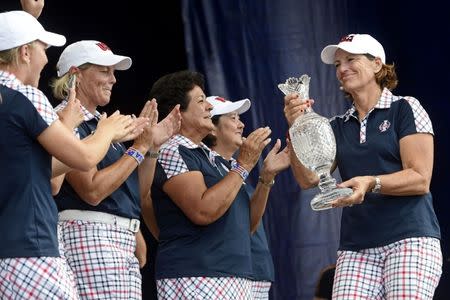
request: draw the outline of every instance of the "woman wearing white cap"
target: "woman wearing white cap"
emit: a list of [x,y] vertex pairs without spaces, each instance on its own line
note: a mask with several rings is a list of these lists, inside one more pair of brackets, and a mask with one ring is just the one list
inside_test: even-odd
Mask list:
[[[288,148],[280,152],[279,151],[281,143],[278,138],[275,145],[265,158],[256,189],[247,184],[244,185],[252,203],[250,215],[252,216],[251,231],[251,256],[253,273],[251,277],[253,299],[269,299],[269,292],[271,284],[274,280],[274,267],[265,232],[262,218],[270,191],[275,181],[275,176],[281,171],[287,168],[290,163]],[[224,158],[223,162],[225,169],[229,170],[234,161],[233,154],[236,153],[243,142],[243,132],[244,124],[240,119],[239,115],[248,110],[250,106],[250,100],[246,99],[234,102],[229,101],[217,96],[211,96],[206,99],[213,105],[213,110],[211,111],[212,121],[215,126],[214,130],[203,140],[205,144]]]
[[158,100],[159,114],[164,117],[176,105],[180,105],[182,120],[180,134],[174,136],[161,148],[151,192],[154,210],[159,229],[159,241],[156,259],[156,272],[158,299],[252,299],[250,278],[252,274],[250,239],[249,197],[243,186],[244,180],[259,158],[263,149],[269,142],[270,129],[266,127],[257,129],[249,135],[241,147],[236,161],[228,172],[220,162],[220,157],[201,141],[214,129],[210,114],[212,107],[206,99],[203,89],[203,76],[197,72],[180,71],[163,76],[154,83],[150,95]]
[[[59,212],[62,243],[65,255],[75,275],[79,293],[82,299],[96,299],[100,297],[107,299],[141,299],[141,278],[138,261],[134,254],[136,247],[136,234],[139,234],[140,196],[148,194],[152,180],[156,159],[160,145],[180,128],[180,115],[177,107],[163,120],[157,124],[158,114],[155,100],[146,102],[141,117],[148,117],[150,123],[144,127],[144,132],[135,139],[132,146],[127,149],[121,142],[111,144],[105,157],[97,166],[86,172],[68,172],[60,191],[55,197]],[[116,81],[114,74],[115,70],[127,70],[131,65],[131,58],[114,54],[106,44],[92,40],[83,40],[67,46],[62,53],[57,64],[58,77],[52,84],[55,97],[63,100],[67,94],[67,88],[70,78],[75,75],[76,80],[75,87],[77,97],[81,103],[84,114],[84,121],[77,127],[77,134],[82,138],[97,130],[99,113],[96,107],[107,105],[110,100],[112,89]],[[63,101],[57,109],[64,108],[68,101]]]
[[[431,194],[429,190],[433,166],[433,131],[430,119],[418,100],[409,96],[395,96],[390,92],[397,86],[397,77],[393,65],[386,64],[384,49],[378,41],[366,34],[352,34],[342,38],[339,44],[326,46],[320,55],[325,64],[335,64],[336,75],[345,93],[352,102],[352,106],[345,114],[332,119],[331,124],[336,138],[337,148],[335,163],[344,181],[340,186],[353,188],[353,195],[334,201],[334,207],[343,207],[340,241],[332,299],[432,299],[442,271],[442,255],[440,245],[440,229],[433,207]],[[292,94],[285,97],[285,115],[290,125],[311,102]],[[296,177],[301,186],[306,188],[317,184],[318,179],[296,160],[294,166]]]
[[57,161],[52,175],[51,155],[69,166],[82,170],[87,170],[96,165],[105,154],[111,141],[122,137],[130,131],[131,118],[117,114],[100,122],[99,130],[84,143],[79,140],[61,123],[45,95],[37,89],[40,73],[47,62],[46,49],[50,46],[62,46],[65,42],[64,36],[46,31],[38,21],[28,13],[20,11],[0,13],[0,177],[0,233],[3,245],[0,249],[0,299],[78,299],[73,277],[65,261],[58,252],[57,226],[57,208],[51,195],[50,178],[68,170]]

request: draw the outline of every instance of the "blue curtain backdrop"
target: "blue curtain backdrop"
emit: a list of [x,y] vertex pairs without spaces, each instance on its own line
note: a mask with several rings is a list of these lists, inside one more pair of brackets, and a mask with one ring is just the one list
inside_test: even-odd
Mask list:
[[[285,143],[287,127],[283,114],[283,95],[276,86],[290,77],[308,73],[311,77],[310,96],[318,100],[313,108],[322,115],[331,116],[345,110],[347,103],[339,95],[338,87],[335,82],[333,68],[319,63],[319,48],[341,36],[348,26],[346,17],[336,17],[333,12],[338,8],[321,1],[310,4],[296,1],[184,1],[182,10],[185,27],[185,36],[189,67],[202,72],[206,75],[207,93],[235,100],[249,97],[252,101],[252,109],[242,116],[248,133],[261,126],[271,126],[273,138],[279,138]],[[335,261],[339,233],[340,209],[317,212],[311,210],[309,202],[317,190],[301,191],[289,170],[277,176],[277,182],[271,192],[264,220],[276,269],[276,281],[272,289],[273,299],[311,299],[316,281],[321,269]],[[345,1],[340,5],[347,11]]]
[[[267,125],[271,127],[273,138],[285,139],[287,127],[283,114],[283,96],[276,85],[289,77],[308,73],[311,77],[310,97],[316,100],[314,111],[328,117],[344,112],[349,104],[339,91],[333,67],[325,65],[320,61],[320,51],[325,45],[336,42],[347,33],[370,33],[384,45],[388,63],[395,62],[400,79],[400,85],[394,92],[401,95],[413,95],[419,99],[432,118],[436,133],[436,163],[432,189],[435,199],[435,207],[442,226],[444,255],[448,258],[448,246],[446,240],[448,224],[443,213],[446,207],[444,190],[446,173],[448,147],[444,125],[449,109],[448,98],[442,88],[450,83],[448,73],[441,70],[443,63],[448,67],[448,55],[442,47],[449,35],[443,8],[431,4],[416,6],[401,1],[393,4],[388,1],[309,1],[287,0],[271,1],[267,0],[249,1],[195,1],[183,0],[182,5],[182,16],[184,24],[186,49],[189,68],[206,74],[207,95],[219,95],[235,101],[247,97],[252,100],[252,109],[243,115],[247,134],[256,128]],[[271,193],[264,219],[276,271],[276,280],[271,291],[271,299],[312,299],[315,285],[321,269],[335,261],[339,235],[340,210],[313,212],[308,204],[317,190],[302,191],[298,186],[289,170],[276,177],[277,182]],[[447,280],[448,262],[445,262],[442,282]],[[448,294],[442,287],[435,296]],[[258,173],[253,172],[253,181]]]

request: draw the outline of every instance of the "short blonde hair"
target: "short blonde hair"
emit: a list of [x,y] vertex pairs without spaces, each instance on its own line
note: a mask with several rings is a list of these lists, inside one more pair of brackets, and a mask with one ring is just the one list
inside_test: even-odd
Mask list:
[[[61,100],[63,100],[67,98],[69,94],[69,84],[70,76],[71,76],[70,72],[67,72],[67,73],[60,77],[55,78],[51,81],[50,86],[52,88],[52,92],[55,98]],[[83,70],[88,68],[93,65],[89,63],[85,63],[85,64],[78,66],[78,68]]]
[[52,88],[52,92],[55,98],[61,100],[65,99],[68,97],[69,91],[69,86],[68,86],[70,75],[71,74],[67,73],[61,77],[57,78],[55,78],[51,81],[50,86]]
[[[19,63],[19,48],[25,45],[22,45],[11,49],[5,50],[0,51],[0,65],[5,65],[7,66],[12,65],[16,65],[16,67]],[[34,41],[29,43],[25,44],[31,47],[34,47],[36,41]]]
[[0,51],[0,65],[17,65],[18,63],[18,53],[19,47],[16,47],[11,49]]

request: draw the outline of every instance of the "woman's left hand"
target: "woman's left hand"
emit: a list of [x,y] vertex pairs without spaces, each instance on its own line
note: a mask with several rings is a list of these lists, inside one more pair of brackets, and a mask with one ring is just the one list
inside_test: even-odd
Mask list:
[[142,129],[139,135],[135,137],[135,147],[142,147],[153,151],[157,151],[161,145],[180,130],[181,122],[181,114],[179,109],[179,105],[176,105],[170,113],[162,120],[158,123],[158,113],[156,100],[147,101],[140,115],[140,118],[144,118],[148,121]]
[[263,167],[260,176],[263,178],[264,182],[269,182],[280,172],[285,169],[289,167],[290,163],[289,148],[286,146],[283,150],[279,152],[281,146],[281,142],[278,138],[277,141],[264,160]]
[[133,140],[139,136],[143,132],[145,127],[149,125],[149,119],[145,117],[140,117],[136,118],[133,114],[133,120],[131,125],[129,125],[133,127],[133,130],[128,133],[127,135],[116,141],[114,142],[119,142],[121,143]]
[[374,178],[373,176],[357,176],[339,184],[338,183],[338,187],[344,188],[345,187],[353,189],[353,194],[347,197],[340,198],[332,202],[331,203],[332,207],[340,207],[351,206],[355,204],[361,204],[364,200],[365,194],[371,190],[373,186]]
[[151,133],[152,138],[150,148],[157,149],[171,137],[179,132],[181,125],[181,120],[180,105],[176,105],[168,115],[164,119],[157,123],[158,118],[156,113],[156,119],[152,122],[151,127]]

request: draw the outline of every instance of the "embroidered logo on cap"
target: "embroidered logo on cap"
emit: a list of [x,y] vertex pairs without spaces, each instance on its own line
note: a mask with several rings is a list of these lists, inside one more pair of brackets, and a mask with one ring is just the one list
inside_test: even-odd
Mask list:
[[107,51],[111,49],[104,43],[100,42],[95,44],[97,45],[97,46],[104,51]]
[[379,126],[380,133],[381,132],[385,132],[390,126],[391,125],[389,121],[388,120],[384,120]]
[[221,97],[215,97],[215,100],[220,101],[224,103],[229,102],[227,100]]
[[350,34],[350,35],[345,36],[341,38],[340,42],[351,42],[353,40],[354,36],[354,34]]

